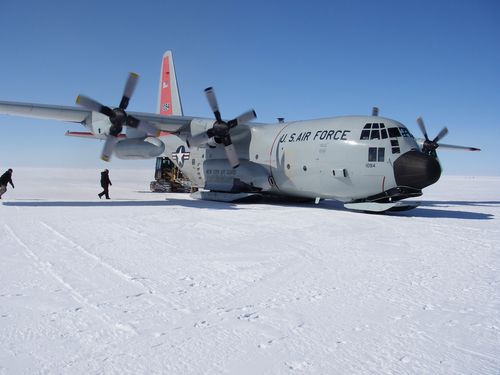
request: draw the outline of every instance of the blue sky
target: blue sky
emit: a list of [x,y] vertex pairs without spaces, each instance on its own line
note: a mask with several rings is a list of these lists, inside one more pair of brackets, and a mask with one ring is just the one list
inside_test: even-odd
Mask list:
[[[247,1],[147,1],[141,2],[105,1],[2,1],[0,17],[0,100],[72,105],[77,95],[83,93],[109,105],[118,105],[128,71],[135,71],[142,76],[129,108],[133,111],[154,112],[156,108],[158,81],[161,58],[165,49],[173,50],[185,115],[212,116],[203,93],[205,86],[215,87],[223,116],[229,118],[253,107],[260,122],[272,122],[279,116],[292,120],[370,113],[373,106],[379,106],[381,115],[404,122],[416,136],[421,136],[414,119],[422,115],[432,137],[445,125],[451,130],[443,142],[478,147],[484,151],[473,153],[440,150],[439,154],[445,173],[453,175],[500,175],[499,124],[500,102],[500,4],[497,0],[461,1]],[[0,116],[0,169],[16,166],[101,167],[105,164],[99,159],[102,142],[63,137],[66,130],[79,130],[79,126],[57,122]],[[153,168],[154,161],[120,161],[115,158],[109,167]]]

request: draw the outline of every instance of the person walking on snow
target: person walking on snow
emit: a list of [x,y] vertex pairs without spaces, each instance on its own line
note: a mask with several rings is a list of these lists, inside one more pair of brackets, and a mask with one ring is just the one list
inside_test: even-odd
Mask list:
[[0,178],[0,199],[1,199],[3,194],[7,191],[7,184],[9,183],[11,184],[12,188],[15,188],[13,183],[12,180],[12,174],[13,170],[12,169],[8,169]]
[[98,194],[99,198],[101,199],[103,195],[107,198],[105,199],[110,199],[109,194],[109,186],[112,185],[112,184],[109,178],[109,171],[110,170],[106,169],[102,172],[101,171],[101,176],[100,183],[103,190],[102,192]]

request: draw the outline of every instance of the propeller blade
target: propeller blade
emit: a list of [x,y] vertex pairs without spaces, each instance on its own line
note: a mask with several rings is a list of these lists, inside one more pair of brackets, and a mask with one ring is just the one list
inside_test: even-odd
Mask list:
[[124,110],[128,107],[129,101],[134,91],[138,81],[139,77],[139,75],[135,73],[131,72],[130,72],[126,83],[121,101],[119,107],[120,108]]
[[97,112],[101,113],[109,117],[113,117],[114,113],[112,109],[108,107],[103,105],[95,100],[83,95],[79,95],[76,99],[76,104],[91,110]]
[[205,89],[205,93],[210,107],[214,114],[216,118],[217,122],[222,122],[222,121],[216,98],[215,93],[212,87],[209,87]]
[[229,162],[232,168],[236,168],[239,166],[240,162],[233,144],[231,143],[226,145],[225,146],[224,148]]
[[188,145],[188,147],[198,147],[198,146],[208,142],[210,138],[206,131],[198,134],[194,136],[188,137],[186,141]]
[[160,131],[157,127],[150,123],[146,121],[139,121],[139,123],[137,127],[138,129],[143,131],[147,133],[156,137],[160,135]]
[[133,116],[131,115],[127,115],[125,122],[127,126],[134,128],[138,128],[141,121]]
[[452,149],[470,151],[481,151],[481,149],[472,147],[462,146],[453,145],[445,144],[439,144],[439,148],[442,149]]
[[142,121],[138,119],[131,115],[128,115],[126,121],[126,125],[132,128],[135,128],[140,130],[146,133],[157,137],[160,133],[160,131],[157,127],[150,123],[146,121]]
[[110,161],[113,151],[118,141],[118,137],[112,135],[108,135],[105,142],[101,155],[101,159],[104,161]]
[[441,139],[448,133],[448,129],[445,127],[444,127],[433,140],[432,142],[437,142]]
[[423,121],[422,117],[418,117],[417,119],[417,123],[419,127],[425,138],[425,140],[429,140],[425,126],[424,122]]
[[229,121],[228,124],[229,128],[231,128],[235,126],[240,124],[249,122],[256,118],[257,116],[254,110],[250,110],[233,119]]

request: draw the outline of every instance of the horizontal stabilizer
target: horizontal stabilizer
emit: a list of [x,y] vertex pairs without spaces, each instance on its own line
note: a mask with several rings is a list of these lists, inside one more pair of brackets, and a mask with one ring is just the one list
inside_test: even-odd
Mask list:
[[[90,132],[89,132],[68,131],[65,134],[66,136],[83,138],[92,139],[103,139],[103,135],[97,136]],[[119,133],[118,138],[126,138],[126,135],[124,134],[120,134]]]

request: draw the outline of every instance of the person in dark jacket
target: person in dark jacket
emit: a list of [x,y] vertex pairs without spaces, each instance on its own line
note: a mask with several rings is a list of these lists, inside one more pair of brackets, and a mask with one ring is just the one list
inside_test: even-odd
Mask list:
[[103,190],[102,192],[98,194],[99,198],[101,199],[103,195],[107,198],[105,199],[110,199],[109,194],[109,186],[112,185],[112,184],[109,178],[109,171],[110,170],[106,169],[102,172],[101,171],[101,176],[100,183]]
[[7,190],[7,184],[10,183],[13,189],[14,188],[15,188],[13,183],[12,180],[12,174],[13,170],[12,169],[8,169],[1,177],[0,175],[0,200],[2,196]]

